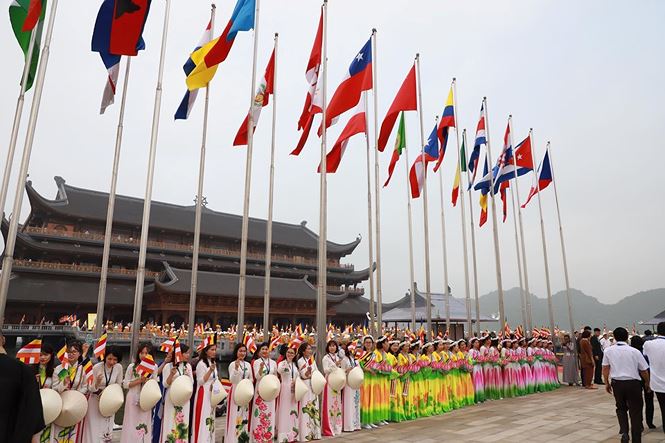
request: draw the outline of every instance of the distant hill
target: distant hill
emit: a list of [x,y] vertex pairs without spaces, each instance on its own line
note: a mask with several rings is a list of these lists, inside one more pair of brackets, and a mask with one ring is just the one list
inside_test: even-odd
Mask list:
[[[643,331],[644,327],[640,327],[639,321],[649,320],[665,309],[665,288],[661,288],[640,292],[624,298],[615,304],[604,304],[594,297],[587,295],[576,289],[571,289],[574,322],[576,327],[587,325],[602,328],[604,322],[609,330],[615,327],[636,324],[639,331]],[[519,288],[515,288],[504,291],[504,303],[507,320],[512,328],[522,323]],[[562,329],[569,329],[566,295],[565,291],[556,292],[552,297],[555,323]],[[532,309],[534,326],[549,326],[547,302],[546,298],[539,298],[532,294]],[[481,312],[487,314],[498,312],[498,293],[494,291],[480,297]],[[497,325],[491,326],[487,323],[487,329],[496,329]]]

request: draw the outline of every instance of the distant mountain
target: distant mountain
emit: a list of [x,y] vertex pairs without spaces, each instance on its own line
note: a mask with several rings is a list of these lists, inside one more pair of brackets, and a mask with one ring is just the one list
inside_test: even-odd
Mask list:
[[[624,298],[615,304],[604,304],[594,297],[587,295],[576,289],[571,289],[571,296],[575,326],[578,328],[585,325],[602,328],[604,322],[609,330],[615,327],[636,324],[639,331],[646,329],[639,326],[640,321],[649,320],[665,309],[665,288],[661,288],[640,292]],[[519,288],[515,288],[504,291],[504,303],[507,320],[512,328],[522,323],[520,296]],[[554,293],[552,298],[555,324],[562,329],[569,330],[568,312],[565,291]],[[532,294],[533,325],[549,327],[547,300],[536,296]],[[498,312],[498,293],[494,291],[480,297],[481,312],[487,314]],[[487,324],[487,329],[496,329],[498,325]]]

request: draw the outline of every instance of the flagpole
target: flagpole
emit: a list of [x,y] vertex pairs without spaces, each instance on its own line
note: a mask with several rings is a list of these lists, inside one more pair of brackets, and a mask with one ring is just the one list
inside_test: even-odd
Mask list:
[[[197,194],[195,204],[195,216],[193,246],[192,257],[192,268],[190,282],[190,293],[188,313],[187,336],[187,343],[193,350],[194,344],[195,320],[199,262],[201,225],[203,202],[203,193],[206,155],[206,148],[208,124],[210,87],[208,82],[205,89],[204,112],[203,118],[202,135],[197,190]],[[209,37],[214,35],[214,22],[216,10],[216,5],[212,2]]]
[[[554,333],[554,321],[552,297],[550,280],[547,248],[543,214],[540,193],[539,177],[537,177],[537,171],[534,171],[533,175],[535,182],[535,186],[538,191],[538,202],[543,253],[547,293],[549,321],[552,333]],[[533,165],[535,166],[535,144],[533,140],[533,128],[531,128],[529,132],[529,136],[531,144],[532,158]]]
[[[4,215],[4,211],[11,173],[20,126],[25,96],[32,60],[34,48],[36,41],[36,36],[39,30],[34,29],[32,30],[27,53],[22,74],[20,86],[20,92],[17,100],[10,140],[4,171],[2,183],[0,190],[0,214]],[[43,21],[39,21],[38,27],[43,26]]]
[[406,182],[406,197],[407,205],[408,227],[409,262],[410,277],[410,281],[409,285],[410,289],[411,325],[411,331],[415,333],[416,327],[415,289],[414,261],[413,252],[413,237],[412,218],[411,197],[409,193],[410,180],[409,179],[409,167],[408,146],[404,149],[405,155],[405,159],[404,166]]
[[424,147],[425,147],[422,102],[422,95],[420,79],[420,59],[419,54],[416,54],[415,63],[416,61],[417,99],[417,105],[420,123],[421,147],[421,158],[423,170],[423,193],[424,232],[425,248],[425,272],[426,294],[426,308],[427,332],[430,336],[432,333],[432,316],[431,293],[430,262],[429,239],[428,209],[427,192],[427,166],[425,160],[425,154]]
[[322,67],[323,71],[322,86],[322,132],[320,154],[321,159],[320,188],[319,234],[318,257],[317,294],[317,314],[316,318],[317,332],[317,361],[321,365],[321,359],[325,353],[327,302],[327,184],[327,127],[326,123],[327,111],[327,0],[323,1],[322,52]]
[[381,218],[380,209],[379,159],[378,140],[379,135],[378,114],[378,77],[376,29],[373,29],[371,38],[372,42],[372,63],[374,120],[374,140],[375,144],[374,155],[374,167],[375,171],[374,175],[375,183],[375,201],[376,251],[377,274],[376,279],[377,311],[378,335],[382,334],[383,325],[382,320],[382,290],[381,273],[382,269],[381,262],[381,249],[380,222]]
[[566,288],[566,293],[569,321],[572,334],[575,329],[574,325],[572,303],[569,280],[566,251],[565,246],[562,222],[561,221],[560,209],[556,181],[554,175],[554,169],[550,147],[550,143],[548,140],[546,150],[549,154],[549,158],[552,175],[552,181],[554,189],[555,200],[559,227],[560,241],[561,245],[564,273]]
[[[526,296],[523,284],[523,279],[522,264],[520,252],[520,240],[518,234],[518,230],[517,217],[515,205],[515,195],[513,186],[510,186],[511,200],[513,216],[514,231],[516,254],[518,272],[520,296],[522,320],[523,324],[528,325],[528,321],[526,307]],[[509,145],[513,151],[512,155],[514,168],[516,168],[514,151],[515,149],[512,136],[512,115],[509,115],[508,121],[509,135],[509,139],[508,141]],[[515,173],[515,181],[517,183],[516,175]],[[505,325],[501,325],[502,329]]]
[[269,177],[268,216],[266,231],[265,277],[264,290],[264,304],[263,321],[264,341],[268,340],[269,320],[270,296],[271,262],[272,248],[273,201],[274,185],[275,154],[276,136],[276,123],[277,101],[276,95],[277,87],[277,69],[278,33],[274,33],[274,54],[273,81],[272,96],[273,94],[272,116],[271,139],[271,147]]
[[136,355],[140,330],[145,272],[145,266],[147,251],[147,245],[149,233],[149,224],[154,173],[162,96],[162,85],[168,30],[170,7],[170,0],[165,0],[165,9],[161,48],[155,97],[148,164],[141,230],[139,257],[138,263],[131,332],[131,340],[130,355]]
[[[476,314],[476,331],[479,338],[481,332],[480,317],[479,289],[478,282],[476,248],[475,232],[473,208],[472,195],[469,189],[467,193],[469,202],[471,240],[472,248],[472,257],[474,280],[474,291]],[[466,128],[463,132],[464,145],[468,146],[466,134]],[[469,173],[467,167],[467,181],[469,181]]]
[[24,188],[26,182],[37,122],[44,82],[50,51],[50,46],[58,4],[58,0],[52,0],[44,46],[38,68],[37,77],[34,83],[33,101],[31,108],[17,184],[13,208],[9,222],[9,227],[0,276],[0,326],[4,324],[4,317],[10,278],[13,265],[18,225],[23,198]]
[[[498,231],[498,225],[496,213],[496,206],[494,196],[494,180],[492,170],[491,168],[489,172],[490,188],[490,192],[489,190],[492,211],[493,233],[493,237],[495,256],[496,279],[497,283],[499,316],[500,328],[504,328],[505,324],[504,294],[503,292],[499,244]],[[486,130],[488,164],[492,164],[491,156],[490,135],[487,105],[487,97],[483,98],[485,116]]]
[[[442,173],[440,171],[438,175],[439,181],[440,205],[442,240],[442,248],[444,287],[444,306],[446,322],[446,332],[450,334],[450,295],[448,290],[449,286],[448,275],[448,267],[446,233],[443,185]],[[439,116],[435,118],[435,123],[438,127]],[[440,149],[444,149],[442,145]]]
[[453,92],[454,116],[456,135],[457,150],[458,156],[458,168],[460,168],[460,183],[458,183],[458,188],[460,204],[463,251],[465,286],[465,299],[468,335],[472,336],[472,327],[471,304],[469,281],[469,277],[468,256],[465,213],[463,180],[461,176],[461,166],[463,163],[466,167],[466,152],[463,160],[461,156],[460,134],[457,119],[459,109],[457,99],[456,78],[453,78]]
[[99,337],[103,330],[106,292],[110,251],[112,235],[112,229],[117,183],[119,165],[122,142],[125,109],[127,92],[131,61],[131,56],[126,56],[126,66],[123,83],[123,89],[118,120],[110,186],[107,209],[102,260],[98,293],[96,316],[94,333],[95,337]]
[[[241,235],[241,244],[238,297],[238,310],[237,323],[238,331],[244,331],[245,313],[246,279],[248,236],[249,210],[251,186],[251,179],[254,125],[252,110],[254,104],[255,94],[256,72],[258,42],[259,20],[259,12],[260,0],[256,0],[254,21],[253,52],[251,80],[250,103],[247,122],[247,143],[245,173],[243,212]],[[243,334],[237,334],[237,342],[240,343],[243,339]]]
[[[369,285],[370,289],[369,300],[370,328],[370,334],[377,339],[377,334],[374,327],[375,309],[375,299],[374,274],[373,267],[374,263],[373,252],[373,232],[372,209],[371,178],[370,153],[371,148],[368,131],[365,132],[366,144],[366,162],[367,184],[368,225],[368,245],[369,267]],[[365,116],[367,121],[368,112],[367,92],[363,91]]]

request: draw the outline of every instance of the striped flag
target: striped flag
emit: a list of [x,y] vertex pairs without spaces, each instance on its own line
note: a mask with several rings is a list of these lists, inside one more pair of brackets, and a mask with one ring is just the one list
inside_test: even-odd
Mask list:
[[144,357],[136,368],[136,372],[144,377],[148,377],[156,371],[158,367],[153,357],[148,353],[145,358]]
[[[188,118],[195,102],[198,93],[198,89],[190,90],[188,88],[175,114],[174,118],[175,120]],[[213,39],[212,30],[212,20],[210,20],[198,44],[192,52],[183,67],[186,77],[195,69],[196,65],[192,58],[192,54],[208,43]]]
[[82,363],[83,372],[86,380],[88,384],[92,384],[94,379],[93,372],[93,365],[90,359],[86,358]]
[[16,358],[22,362],[26,364],[35,364],[39,363],[39,359],[41,351],[42,339],[35,339],[19,350],[16,354]]
[[178,341],[177,336],[174,341],[174,363],[177,364],[183,361],[183,355],[179,340]]
[[33,83],[36,73],[39,57],[40,45],[44,15],[44,9],[41,0],[11,0],[9,8],[9,13],[10,21],[14,34],[25,58],[28,54],[32,32],[36,32],[32,56],[25,91],[29,90]]
[[104,358],[105,353],[106,349],[107,337],[107,333],[103,333],[101,337],[98,340],[95,346],[93,351],[95,356],[96,357],[101,360]]
[[69,372],[69,363],[67,349],[67,344],[65,343],[62,348],[58,351],[56,355],[62,366],[61,371],[57,375],[61,381],[65,379]]
[[398,127],[398,131],[396,136],[394,149],[392,155],[388,169],[388,177],[386,181],[383,186],[384,188],[388,185],[390,181],[395,167],[403,151],[406,147],[406,136],[405,129],[404,112],[400,112],[400,121]]
[[169,353],[173,350],[174,344],[174,339],[170,338],[166,340],[160,345],[159,351],[160,350],[162,352]]
[[243,344],[247,347],[247,351],[251,353],[255,353],[257,349],[257,346],[251,334],[245,334],[244,338],[243,339]]

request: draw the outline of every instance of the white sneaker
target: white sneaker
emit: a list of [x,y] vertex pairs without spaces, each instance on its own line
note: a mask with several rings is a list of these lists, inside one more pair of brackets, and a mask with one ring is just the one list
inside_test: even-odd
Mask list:
[[363,424],[362,429],[370,430],[368,429],[373,429],[371,425],[367,424],[365,425],[364,426]]
[[388,425],[388,422],[386,421],[382,421],[381,424],[384,425]]

